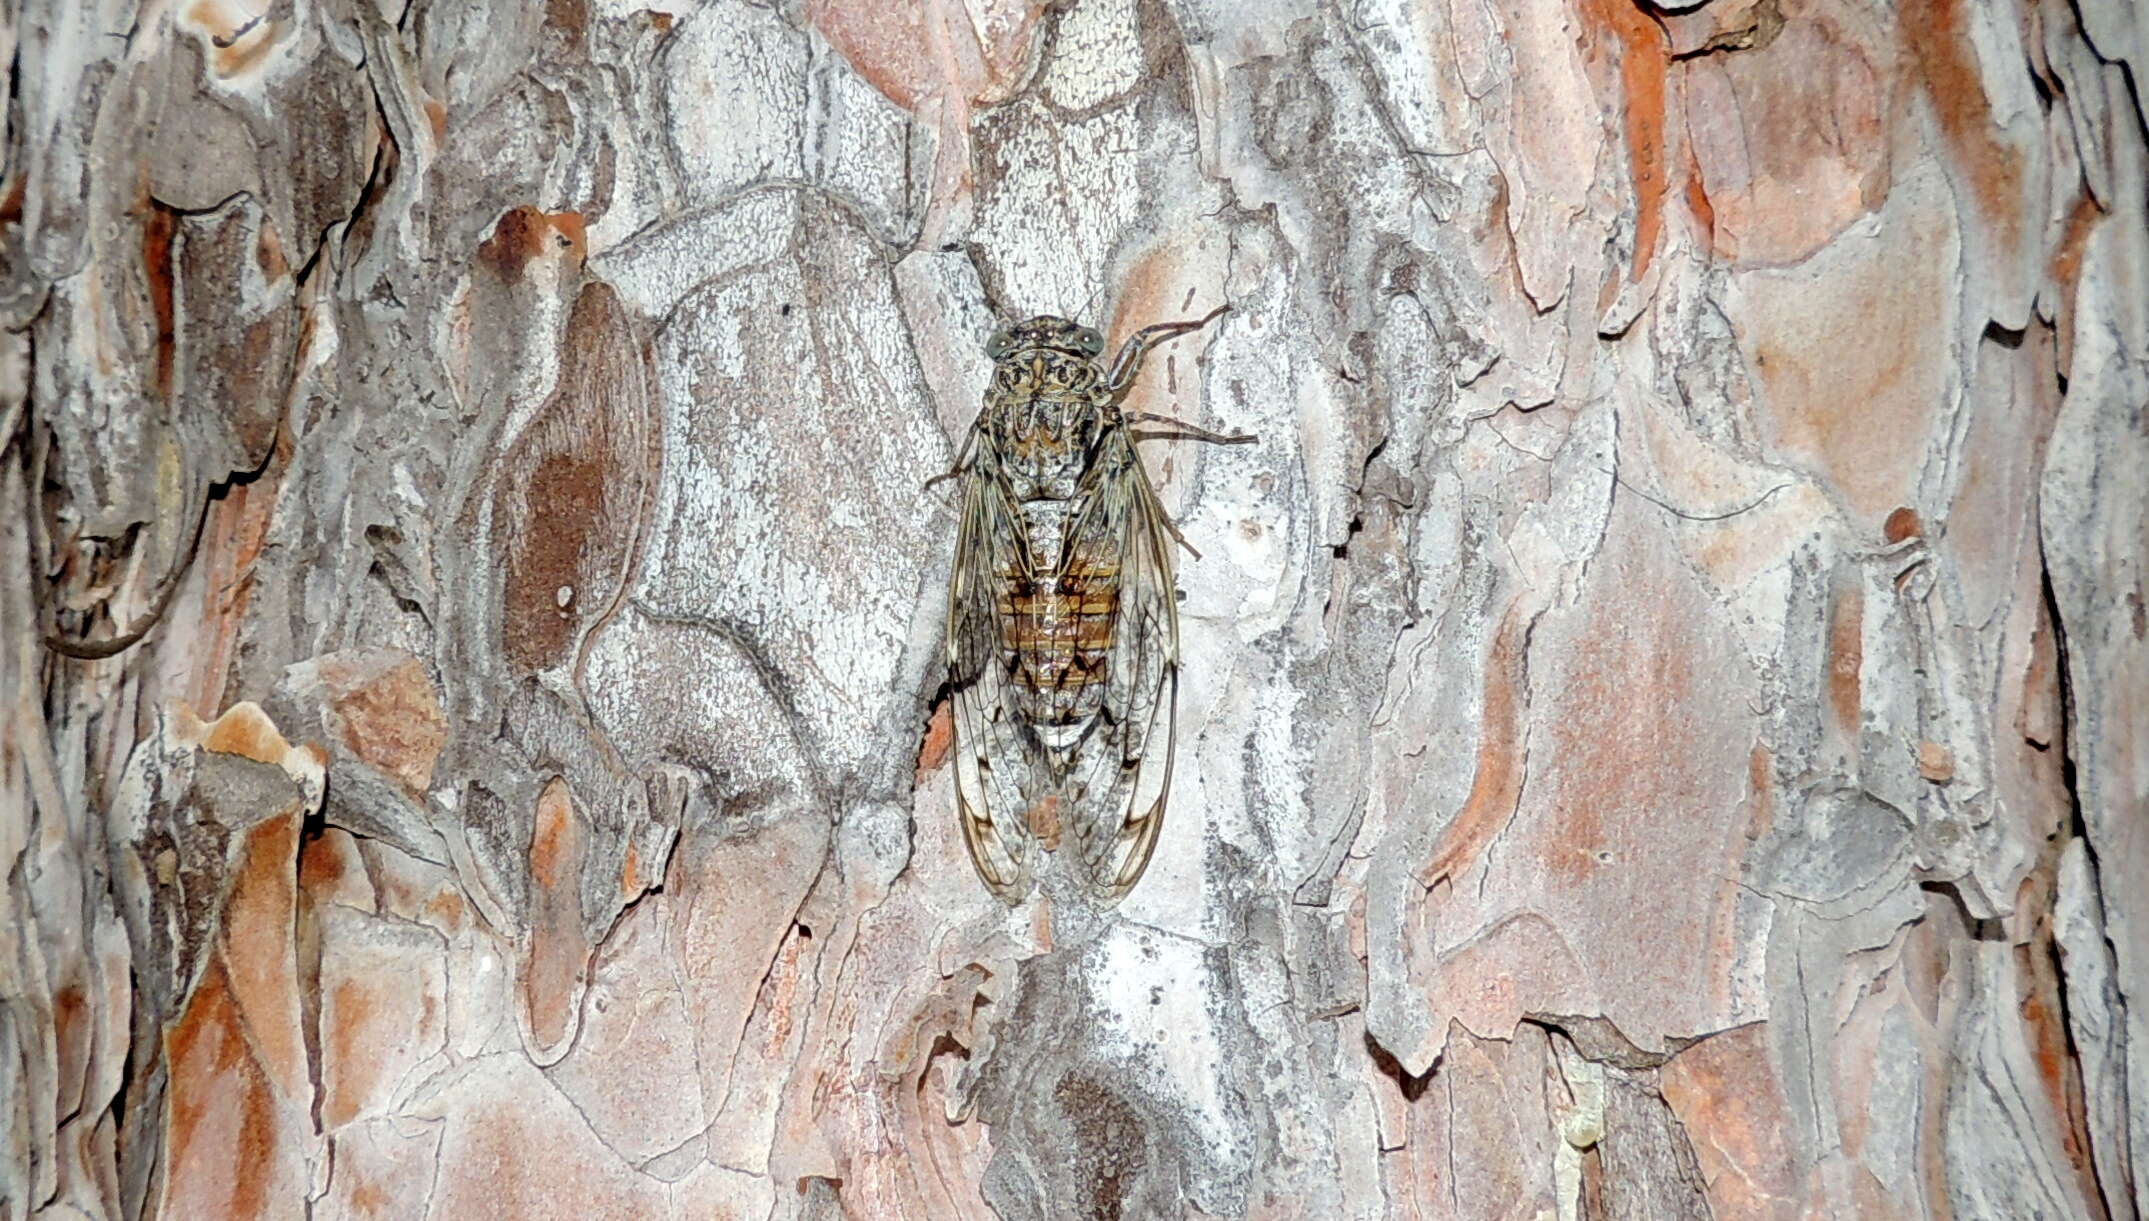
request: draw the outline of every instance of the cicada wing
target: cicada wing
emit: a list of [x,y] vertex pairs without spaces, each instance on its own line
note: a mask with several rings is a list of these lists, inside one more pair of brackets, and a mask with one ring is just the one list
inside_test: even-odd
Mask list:
[[1122,430],[1107,438],[1077,500],[1072,550],[1091,545],[1111,545],[1119,556],[1118,613],[1106,659],[1105,692],[1095,726],[1082,743],[1067,779],[1069,825],[1093,896],[1110,905],[1134,887],[1151,859],[1163,821],[1173,765],[1178,675],[1178,629],[1170,534],[1162,507],[1144,475],[1130,440]]
[[959,820],[966,846],[981,879],[996,896],[1011,905],[1023,901],[1032,886],[1034,842],[1024,817],[1027,806],[1025,791],[1035,770],[1032,736],[1012,701],[1012,680],[1003,651],[998,606],[1002,575],[1027,562],[1019,516],[990,444],[980,439],[978,451],[963,480],[963,505],[949,591],[947,657],[954,734],[953,757]]

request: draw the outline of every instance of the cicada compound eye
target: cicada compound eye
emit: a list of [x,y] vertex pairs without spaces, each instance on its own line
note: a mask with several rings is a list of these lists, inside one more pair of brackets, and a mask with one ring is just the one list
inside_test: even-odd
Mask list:
[[985,350],[988,358],[996,361],[1003,357],[1013,346],[1013,337],[1010,328],[1003,326],[995,331],[988,341]]
[[1081,351],[1092,358],[1102,353],[1104,341],[1102,334],[1098,330],[1086,327],[1079,330],[1078,339],[1081,346]]

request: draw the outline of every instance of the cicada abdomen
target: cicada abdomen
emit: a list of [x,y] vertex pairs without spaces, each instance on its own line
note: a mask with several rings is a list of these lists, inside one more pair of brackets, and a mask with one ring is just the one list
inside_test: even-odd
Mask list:
[[[1221,309],[1200,320],[1149,326],[1126,343],[1108,372],[1100,363],[1102,335],[1066,319],[1044,315],[1001,328],[987,349],[996,364],[985,403],[965,445],[960,526],[949,598],[947,653],[953,714],[958,815],[971,857],[988,888],[1012,904],[1028,895],[1042,849],[1072,845],[1077,874],[1097,900],[1114,904],[1132,888],[1151,858],[1163,820],[1172,769],[1178,672],[1178,628],[1171,544],[1177,538],[1143,470],[1122,404],[1150,346],[1208,323]],[[1177,425],[1177,435],[1227,442],[1250,441]]]

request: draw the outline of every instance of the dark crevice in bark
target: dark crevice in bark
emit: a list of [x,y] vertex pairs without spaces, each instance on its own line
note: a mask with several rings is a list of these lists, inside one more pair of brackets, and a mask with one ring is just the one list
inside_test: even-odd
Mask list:
[[1413,1075],[1369,1032],[1364,1035],[1364,1045],[1377,1071],[1392,1081],[1405,1101],[1414,1103],[1423,1097],[1444,1061],[1444,1054],[1435,1058],[1423,1075]]
[[[2068,633],[2052,582],[2049,561],[2040,553],[2039,576],[2044,613],[2053,637],[2055,679],[2061,715],[2055,728],[2057,742],[2028,744],[2043,753],[2057,747],[2060,779],[2067,801],[2067,825],[2057,834],[2060,847],[2071,841],[2081,842],[2089,891],[2083,902],[2094,911],[2106,954],[2113,953],[2109,938],[2101,932],[2106,926],[2102,874],[2097,846],[2084,813],[2074,753],[2077,717],[2069,658]],[[2065,956],[2046,912],[2039,922],[2039,946],[2048,959],[2056,1021],[2064,1043],[2069,1089],[2066,1119],[2070,1144],[2080,1142],[2076,1168],[2102,1218],[2112,1215],[2112,1200],[2132,1201],[2134,1182],[2105,1183],[2096,1154],[2097,1132],[2088,1115],[2082,1048],[2075,1037],[2079,1018],[2070,999]],[[2123,996],[2114,996],[2113,1026],[2124,1027],[2126,1002]],[[2124,1098],[2130,1081],[2124,1073],[2114,1083]],[[2119,1165],[2128,1166],[2130,1151],[2123,1146],[2116,1152]],[[2049,900],[2057,902],[2056,884]]]

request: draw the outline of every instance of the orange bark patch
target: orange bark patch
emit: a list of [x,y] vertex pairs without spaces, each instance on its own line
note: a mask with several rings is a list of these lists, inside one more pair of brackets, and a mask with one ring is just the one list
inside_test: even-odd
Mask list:
[[921,747],[916,773],[916,784],[922,784],[925,776],[945,764],[953,739],[951,702],[943,699],[936,707],[930,717]]
[[18,172],[7,189],[4,197],[0,197],[0,225],[19,223],[23,216],[26,199],[27,173]]
[[370,1092],[371,1078],[377,1062],[362,1039],[374,1005],[365,987],[356,980],[344,979],[331,988],[323,1034],[328,1044],[323,1086],[326,1096],[321,1117],[325,1128],[339,1127],[357,1117],[357,1100]]
[[413,796],[421,794],[429,787],[433,769],[446,740],[446,719],[427,673],[418,659],[398,649],[383,649],[327,655],[320,662],[319,673],[327,691],[332,723],[352,755],[400,781]]
[[383,1215],[389,1201],[386,1193],[380,1184],[368,1181],[355,1187],[349,1199],[353,1208],[368,1217]]
[[265,1216],[278,1166],[281,1138],[269,1085],[248,1051],[246,1024],[232,998],[222,967],[212,962],[183,1013],[165,1032],[165,1051],[169,1072],[166,1102],[169,1167],[163,1189],[164,1214],[248,1218]]
[[2064,232],[2052,255],[2051,273],[2060,290],[2061,303],[2057,311],[2057,358],[2059,373],[2066,374],[2071,368],[2074,334],[2074,314],[2073,303],[2086,241],[2101,213],[2095,201],[2084,192],[2077,199],[2069,215]]
[[529,937],[523,967],[523,997],[530,1035],[542,1063],[572,1033],[576,1006],[589,953],[579,896],[579,882],[586,846],[584,828],[565,780],[555,776],[544,786],[536,806],[529,860],[532,887]]
[[2079,195],[2069,213],[2064,232],[2052,255],[2051,274],[2069,299],[2079,274],[2083,249],[2094,222],[2103,214],[2094,200],[2085,192]]
[[301,1035],[295,938],[297,855],[301,811],[295,801],[292,807],[247,831],[233,873],[219,940],[233,999],[243,1012],[257,1058],[265,1072],[286,1093],[296,1097],[307,1091],[308,1073]]
[[80,1104],[80,1085],[90,1054],[90,1046],[95,1029],[85,991],[79,984],[69,984],[54,991],[51,1004],[52,1034],[58,1061],[58,1073],[61,1084],[61,1109],[63,1113]]
[[780,948],[760,991],[756,1007],[761,1016],[760,1054],[765,1058],[773,1059],[780,1053],[792,1030],[798,986],[801,975],[800,962],[804,952],[812,943],[813,937],[803,926],[794,924],[793,929]]
[[1875,62],[1880,52],[1822,12],[1788,18],[1763,50],[1686,58],[1677,70],[1687,141],[1705,183],[1713,248],[1728,259],[1754,264],[1789,265],[1804,259],[1882,203],[1889,193],[1889,88]]
[[1660,1069],[1661,1094],[1687,1132],[1708,1134],[1693,1146],[1705,1180],[1708,1200],[1715,1215],[1725,1217],[1762,1217],[1778,1215],[1801,1194],[1796,1165],[1784,1138],[1795,1122],[1776,1077],[1764,1025],[1749,1025],[1714,1035],[1682,1051]]
[[299,890],[315,905],[334,903],[364,911],[378,910],[377,894],[362,851],[355,838],[341,828],[330,826],[305,838],[300,848],[299,871]]
[[202,522],[202,539],[197,567],[202,571],[204,629],[191,648],[191,681],[186,694],[193,707],[219,707],[248,607],[254,600],[254,566],[269,538],[269,524],[285,485],[281,469],[272,461],[269,472],[246,484],[236,484],[208,504],[208,518]]
[[1486,664],[1481,733],[1473,784],[1464,806],[1442,837],[1427,865],[1418,871],[1418,881],[1427,886],[1468,868],[1515,812],[1522,781],[1521,689],[1525,681],[1522,639],[1530,620],[1517,604],[1511,603],[1497,632]]
[[447,113],[445,105],[437,99],[428,98],[423,105],[436,145],[445,141],[447,129]]
[[497,223],[493,235],[479,245],[478,260],[492,267],[502,279],[518,279],[527,264],[552,249],[572,250],[579,262],[586,228],[581,214],[572,212],[549,214],[527,205],[508,210]]
[[1051,953],[1054,942],[1051,902],[1048,898],[1040,895],[1036,901],[1032,924],[1032,933],[1035,952],[1042,954]]
[[211,53],[211,66],[216,75],[227,78],[243,72],[257,64],[274,44],[283,23],[267,18],[265,2],[241,3],[234,0],[197,0],[186,9],[182,23],[207,39]]
[[333,887],[342,880],[346,873],[346,863],[341,852],[325,846],[321,839],[315,838],[307,841],[301,849],[299,879],[301,888],[308,891],[324,891]]
[[1689,211],[1711,250],[1716,249],[1715,218],[1701,170],[1689,146],[1687,164],[1685,196]]
[[985,0],[981,4],[933,6],[887,5],[865,0],[807,0],[805,18],[864,79],[897,106],[913,111],[924,99],[950,95],[966,103],[996,100],[1010,87],[1027,62],[1031,38],[1046,4],[1036,0]]
[[[1596,32],[1608,37],[1619,74],[1621,96],[1615,101],[1623,122],[1635,197],[1636,217],[1633,264],[1628,282],[1640,281],[1648,270],[1661,226],[1662,204],[1668,188],[1665,147],[1666,111],[1666,77],[1670,51],[1665,31],[1637,4],[1627,0],[1581,0],[1581,14]],[[1601,49],[1585,47],[1597,59]]]
[[247,701],[233,706],[215,721],[203,727],[199,743],[202,749],[218,753],[237,755],[263,763],[282,764],[291,747],[257,704]]
[[444,889],[427,901],[422,909],[423,913],[439,927],[450,932],[459,929],[466,909],[463,898],[453,891]]
[[1767,834],[1773,823],[1773,795],[1772,754],[1765,746],[1756,745],[1751,751],[1749,761],[1749,783],[1752,805],[1752,813],[1746,833],[1749,841],[1758,841]]
[[1955,165],[1967,178],[1981,215],[1997,230],[2003,249],[2013,249],[2020,243],[2023,164],[2017,155],[1997,138],[1975,49],[1971,46],[1960,0],[1905,0],[1897,27],[1904,32],[1944,135],[1957,153]]
[[544,787],[538,800],[529,860],[532,880],[539,886],[548,889],[558,886],[570,853],[575,848],[574,815],[570,792],[563,778],[554,776]]

